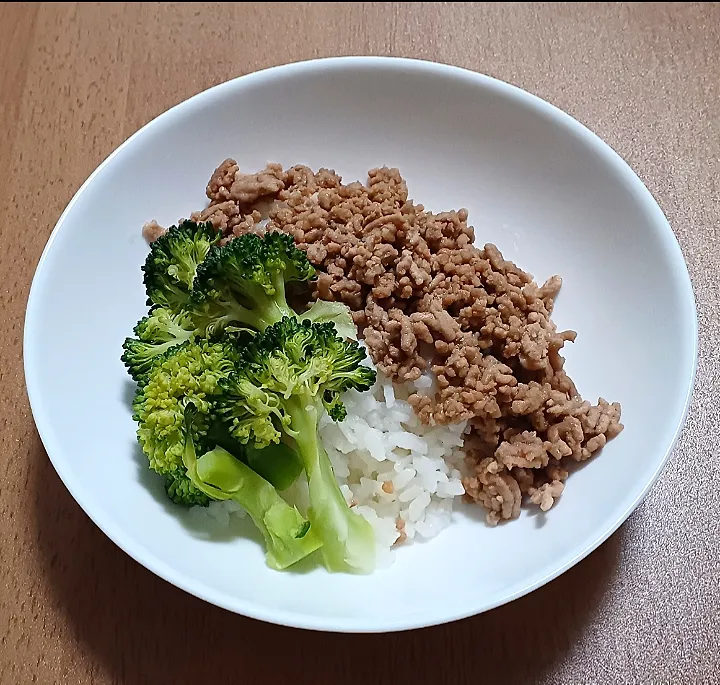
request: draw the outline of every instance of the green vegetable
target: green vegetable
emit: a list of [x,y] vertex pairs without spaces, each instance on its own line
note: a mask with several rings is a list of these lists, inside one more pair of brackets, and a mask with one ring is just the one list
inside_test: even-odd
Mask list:
[[[362,365],[365,353],[355,340],[356,332],[349,309],[343,304],[318,301],[299,315],[287,304],[286,285],[311,281],[316,271],[288,234],[272,232],[260,237],[251,233],[219,246],[220,233],[210,225],[184,221],[153,243],[143,269],[150,313],[135,326],[134,337],[126,339],[122,359],[138,386],[133,405],[139,442],[152,470],[163,476],[168,497],[179,505],[206,505],[212,500],[234,500],[246,509],[265,538],[268,565],[279,570],[288,567],[321,547],[326,568],[335,571],[368,571],[374,566],[374,539],[371,526],[347,506],[318,437],[318,421],[324,410],[336,421],[346,417],[340,394],[350,388],[365,390],[375,382],[375,372]],[[309,522],[279,495],[305,470],[310,498]]]
[[222,422],[216,420],[211,423],[207,436],[208,442],[221,447],[245,463],[279,490],[284,490],[291,486],[295,481],[302,471],[302,465],[296,452],[286,444],[272,444],[260,449],[252,443],[244,445],[231,436]]
[[210,499],[205,493],[195,487],[187,476],[187,472],[184,465],[164,474],[166,492],[170,500],[177,504],[187,506],[208,506]]
[[207,433],[207,438],[208,442],[221,447],[237,458],[245,461],[246,446],[233,438],[221,421],[214,417],[211,421]]
[[261,448],[251,443],[246,446],[245,453],[245,461],[256,472],[270,482],[279,490],[284,490],[291,486],[302,472],[303,466],[295,450],[283,443],[269,445]]
[[318,422],[324,409],[334,420],[343,420],[346,412],[339,395],[347,389],[367,390],[375,382],[375,372],[362,364],[366,352],[354,341],[345,341],[337,335],[332,323],[314,323],[290,315],[250,340],[241,352],[235,372],[220,381],[222,393],[217,402],[217,410],[227,423],[231,435],[242,443],[253,441],[261,446],[280,442],[283,433],[293,437],[308,480],[310,502],[309,519],[323,543],[322,552],[327,569],[334,571],[369,571],[374,565],[374,536],[370,524],[348,507],[335,479],[330,461],[318,438]]
[[210,420],[212,396],[218,392],[218,382],[232,371],[237,355],[235,348],[229,343],[213,343],[189,340],[166,351],[156,361],[139,386],[133,402],[134,418],[138,423],[137,437],[142,449],[148,459],[150,468],[166,478],[166,489],[172,501],[189,505],[207,503],[202,494],[183,478],[183,455],[185,444],[185,407],[192,403],[197,415],[193,424],[194,438],[204,440]]
[[190,307],[199,329],[210,336],[216,334],[229,327],[247,327],[261,331],[286,316],[294,316],[295,312],[288,305],[285,295],[286,282],[310,280],[315,273],[305,254],[295,246],[291,235],[271,231],[261,238],[254,234],[247,234],[237,238],[220,247],[216,246],[210,250],[205,260],[198,268],[193,287],[193,293]]
[[278,570],[285,569],[320,548],[321,544],[312,526],[298,511],[283,500],[274,487],[251,469],[219,446],[197,459],[193,440],[191,426],[194,410],[189,407],[183,461],[189,479],[197,490],[216,500],[232,499],[240,504],[248,513],[263,535],[266,546],[266,559],[269,566]]
[[173,314],[169,309],[162,307],[156,307],[134,327],[135,338],[127,338],[123,345],[124,352],[121,358],[134,380],[140,381],[144,375],[148,373],[154,362],[167,350],[189,339],[193,333],[194,325],[190,316],[184,312]]
[[211,247],[217,243],[221,235],[210,222],[198,223],[191,221],[183,221],[180,225],[170,227],[167,232],[153,242],[143,267],[144,279],[149,305],[160,305],[168,308],[174,312],[178,312],[188,303],[198,265],[205,259]]

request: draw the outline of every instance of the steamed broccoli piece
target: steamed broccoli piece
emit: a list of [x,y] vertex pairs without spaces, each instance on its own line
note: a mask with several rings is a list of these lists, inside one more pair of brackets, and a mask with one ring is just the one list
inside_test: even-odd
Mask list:
[[316,273],[305,254],[295,246],[291,236],[277,232],[270,232],[261,237],[254,234],[247,234],[234,239],[223,246],[214,246],[209,252],[204,262],[198,266],[190,307],[199,330],[210,336],[229,327],[245,327],[262,331],[270,325],[295,314],[286,301],[285,286],[288,282],[310,280]]
[[324,410],[334,419],[342,420],[346,413],[339,395],[347,389],[368,390],[375,381],[375,372],[362,364],[366,352],[356,342],[340,339],[331,323],[314,323],[291,316],[284,318],[250,340],[241,352],[235,372],[220,381],[222,392],[217,401],[217,411],[225,420],[233,437],[244,443],[253,441],[260,446],[279,442],[283,432],[293,438],[308,479],[310,501],[309,518],[323,542],[322,553],[327,569],[334,571],[369,571],[374,565],[374,536],[370,524],[348,507],[336,481],[330,461],[318,438],[318,422]]
[[285,569],[317,550],[322,544],[311,525],[297,510],[282,499],[275,488],[249,467],[218,446],[197,459],[191,429],[193,410],[187,408],[188,423],[183,458],[188,478],[196,489],[211,499],[218,500],[233,499],[246,510],[262,534],[266,544],[266,560],[269,566],[277,570]]
[[194,325],[190,316],[186,313],[173,314],[169,309],[162,307],[156,307],[134,327],[135,338],[127,338],[123,345],[123,354],[121,358],[133,379],[139,381],[147,374],[155,361],[169,349],[189,339],[193,333]]
[[175,502],[189,505],[206,503],[201,493],[184,476],[183,454],[185,447],[185,407],[191,403],[195,408],[197,418],[193,423],[193,438],[203,440],[207,432],[212,408],[211,402],[218,389],[218,382],[232,371],[238,353],[230,343],[214,343],[189,340],[168,350],[157,359],[139,386],[133,402],[134,418],[138,423],[137,437],[143,451],[148,458],[150,468],[165,477],[168,496]]
[[153,242],[143,267],[144,279],[149,305],[160,305],[168,308],[176,313],[188,302],[198,266],[206,257],[211,247],[217,243],[221,235],[213,226],[211,222],[197,223],[190,221],[184,221],[177,226],[170,227],[166,233]]

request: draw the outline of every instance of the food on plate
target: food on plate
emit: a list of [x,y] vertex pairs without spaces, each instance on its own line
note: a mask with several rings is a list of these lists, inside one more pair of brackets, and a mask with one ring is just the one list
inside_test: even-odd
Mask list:
[[[595,406],[583,400],[565,370],[561,347],[575,340],[575,331],[558,331],[550,316],[562,281],[555,275],[540,286],[491,244],[477,249],[466,209],[435,214],[412,202],[398,169],[371,169],[368,182],[344,184],[334,171],[271,164],[258,173],[245,173],[229,158],[214,171],[206,189],[210,205],[166,231],[154,220],[142,229],[151,246],[144,269],[150,311],[124,345],[123,360],[139,388],[134,405],[140,443],[153,469],[165,475],[169,497],[193,507],[219,519],[249,514],[257,524],[258,513],[227,493],[243,477],[232,469],[233,459],[255,475],[299,517],[282,529],[312,536],[283,560],[319,549],[328,570],[366,571],[389,562],[388,549],[416,537],[431,538],[449,523],[454,499],[461,498],[484,506],[489,525],[518,517],[523,501],[549,511],[564,489],[570,463],[585,461],[621,432],[620,405],[600,398]],[[184,457],[188,440],[204,453],[191,474]]]
[[299,511],[284,500],[270,482],[262,477],[254,470],[219,445],[197,458],[195,449],[192,426],[195,408],[191,403],[185,409],[186,425],[183,461],[187,476],[192,485],[212,500],[223,501],[234,501],[246,511],[261,532],[265,541],[267,562],[273,568],[279,570],[289,567],[318,549],[322,543],[316,533],[316,529],[301,515]]
[[347,414],[340,395],[348,389],[368,390],[375,381],[375,372],[362,364],[366,352],[357,342],[345,340],[338,336],[332,323],[316,323],[287,315],[260,334],[240,343],[239,360],[229,377],[220,381],[222,389],[216,405],[217,414],[225,423],[231,436],[244,444],[251,441],[261,448],[280,442],[283,437],[291,439],[300,458],[307,478],[309,504],[308,515],[313,530],[322,541],[322,554],[326,566],[330,571],[371,570],[374,564],[374,534],[369,522],[349,509],[335,477],[330,460],[318,436],[320,418],[326,414],[334,421],[342,421]]
[[[333,319],[350,319],[345,308],[321,306],[298,316],[285,300],[286,283],[311,279],[315,271],[289,235],[248,235],[221,247],[213,225],[182,222],[154,241],[144,268],[150,313],[135,326],[136,337],[125,340],[122,358],[138,385],[133,405],[139,443],[153,470],[165,477],[167,495],[178,504],[207,505],[210,500],[236,502],[249,514],[265,538],[268,563],[275,568],[285,568],[321,547],[329,570],[370,570],[374,557],[374,538],[371,525],[347,506],[328,460],[317,439],[317,422],[322,410],[337,419],[345,414],[339,394],[350,388],[365,390],[375,382],[375,372],[361,364],[366,352],[357,342],[339,337]],[[303,468],[308,475],[310,499],[309,521],[275,489],[289,487]],[[280,447],[284,435],[293,445]],[[311,321],[316,311],[324,321]],[[196,445],[205,452],[197,458]]]

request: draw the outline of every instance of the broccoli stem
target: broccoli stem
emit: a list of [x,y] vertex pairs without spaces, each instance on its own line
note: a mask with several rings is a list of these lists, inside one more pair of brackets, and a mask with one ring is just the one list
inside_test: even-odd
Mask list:
[[303,468],[298,456],[292,448],[282,442],[277,444],[273,443],[261,449],[250,443],[245,447],[245,459],[248,466],[268,481],[281,492],[291,486],[302,472]]
[[292,485],[303,470],[299,457],[291,447],[281,442],[277,444],[273,443],[260,449],[252,443],[242,444],[230,435],[225,425],[218,421],[213,421],[208,430],[208,442],[224,449],[236,458],[244,462],[279,491],[283,491]]
[[285,296],[285,284],[281,273],[272,276],[274,291],[274,295],[268,295],[262,287],[246,284],[246,293],[234,292],[234,296],[220,301],[221,306],[228,312],[219,319],[222,328],[234,321],[263,331],[268,327],[288,316],[297,316],[287,303]]
[[266,543],[268,565],[279,570],[290,566],[319,548],[321,543],[311,526],[296,509],[284,501],[273,486],[250,468],[223,449],[218,447],[199,458],[196,463],[196,474],[201,481],[217,488],[243,506],[262,533]]
[[281,570],[290,566],[317,550],[322,543],[313,528],[296,509],[284,501],[272,485],[221,447],[216,448],[197,459],[193,441],[188,432],[183,457],[188,476],[193,484],[212,499],[219,500],[233,499],[245,509],[263,535],[266,545],[266,561],[271,568]]
[[293,317],[297,315],[289,306],[286,300],[284,275],[281,271],[270,275],[275,292],[272,296],[267,295],[264,291],[260,289],[256,296],[257,308],[257,317],[261,325],[255,325],[261,331],[269,326],[278,322],[285,317]]
[[318,424],[320,411],[314,399],[308,393],[289,399],[286,406],[291,419],[292,428],[297,432],[295,441],[306,472],[309,490],[310,506],[308,516],[323,545],[321,550],[326,567],[331,571],[368,573],[373,570],[375,553],[374,533],[370,524],[360,515],[349,508],[335,478],[330,459],[321,444],[318,435]]

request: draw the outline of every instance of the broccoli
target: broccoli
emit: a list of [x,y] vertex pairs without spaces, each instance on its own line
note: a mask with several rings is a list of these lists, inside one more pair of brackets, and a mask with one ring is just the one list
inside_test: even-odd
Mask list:
[[280,570],[288,567],[317,550],[322,544],[313,527],[296,508],[283,500],[273,486],[245,464],[234,457],[222,447],[216,447],[197,459],[193,437],[192,425],[195,413],[195,408],[188,404],[186,411],[186,424],[183,460],[188,479],[196,490],[215,500],[233,499],[246,510],[264,537],[266,548],[266,561],[270,567]]
[[167,350],[189,339],[193,333],[194,325],[190,316],[184,312],[173,314],[169,309],[162,307],[156,307],[134,327],[135,338],[127,338],[123,345],[124,352],[121,358],[133,379],[139,381],[147,374],[155,361]]
[[200,492],[184,478],[183,458],[185,430],[184,411],[188,404],[194,405],[197,416],[193,424],[194,438],[204,440],[210,421],[212,396],[218,391],[218,381],[232,371],[238,353],[230,342],[216,343],[189,340],[168,350],[158,357],[140,384],[133,402],[134,418],[138,423],[137,437],[142,449],[149,461],[150,468],[165,477],[168,496],[175,502],[189,505],[206,503]]
[[[272,485],[221,447],[214,446],[209,430],[211,424],[212,400],[218,389],[218,381],[230,372],[238,355],[230,342],[218,343],[187,341],[164,353],[152,367],[136,395],[133,405],[138,426],[138,438],[153,470],[164,476],[166,492],[171,500],[178,504],[206,506],[211,500],[233,499],[243,506],[261,531],[266,543],[267,562],[273,569],[285,568],[316,550],[321,544],[307,522],[296,509],[285,503]],[[196,459],[195,444],[214,448]]]
[[[206,506],[213,500],[234,500],[246,509],[265,538],[268,565],[280,570],[320,548],[327,568],[336,571],[370,571],[374,561],[374,539],[371,525],[347,506],[316,432],[322,411],[339,421],[346,417],[340,394],[349,388],[368,389],[375,381],[375,372],[361,364],[366,354],[356,341],[356,331],[348,307],[339,303],[317,302],[299,315],[287,304],[286,284],[311,282],[316,272],[290,235],[272,232],[261,237],[250,233],[219,246],[219,233],[210,225],[184,221],[153,243],[143,269],[150,313],[135,326],[133,338],[126,339],[122,359],[138,386],[133,404],[138,440],[152,470],[163,476],[168,497],[177,504]],[[277,493],[291,485],[304,469],[310,497],[309,522]]]
[[261,237],[254,234],[246,234],[234,239],[223,246],[212,247],[203,263],[198,266],[194,282],[190,307],[199,330],[210,336],[229,327],[247,327],[261,331],[285,317],[296,315],[286,301],[285,284],[294,281],[307,281],[314,277],[315,271],[304,253],[295,246],[291,236],[277,232],[270,232]]
[[248,465],[261,476],[279,490],[285,490],[293,484],[303,470],[302,465],[295,451],[284,443],[274,444],[261,448],[252,443],[244,445],[240,443],[230,435],[225,425],[217,419],[211,422],[207,435],[207,441],[211,444],[221,447]]
[[142,268],[148,301],[147,305],[159,305],[169,308],[172,312],[177,312],[186,305],[189,299],[198,265],[205,259],[209,251],[217,242],[222,235],[213,227],[212,222],[198,223],[191,221],[183,221],[177,226],[170,227],[167,232],[152,243],[150,251]]
[[231,435],[242,443],[253,441],[259,446],[280,442],[283,432],[293,438],[308,479],[310,506],[308,516],[323,543],[322,552],[326,567],[332,571],[370,571],[374,562],[374,536],[370,524],[348,507],[335,479],[330,461],[318,438],[318,423],[324,409],[334,420],[343,420],[346,413],[339,395],[347,389],[368,390],[375,381],[375,371],[361,364],[366,352],[357,342],[344,340],[337,335],[332,323],[315,323],[292,316],[284,318],[250,340],[240,352],[235,372],[220,380],[221,393],[216,404],[218,414],[225,420]]

